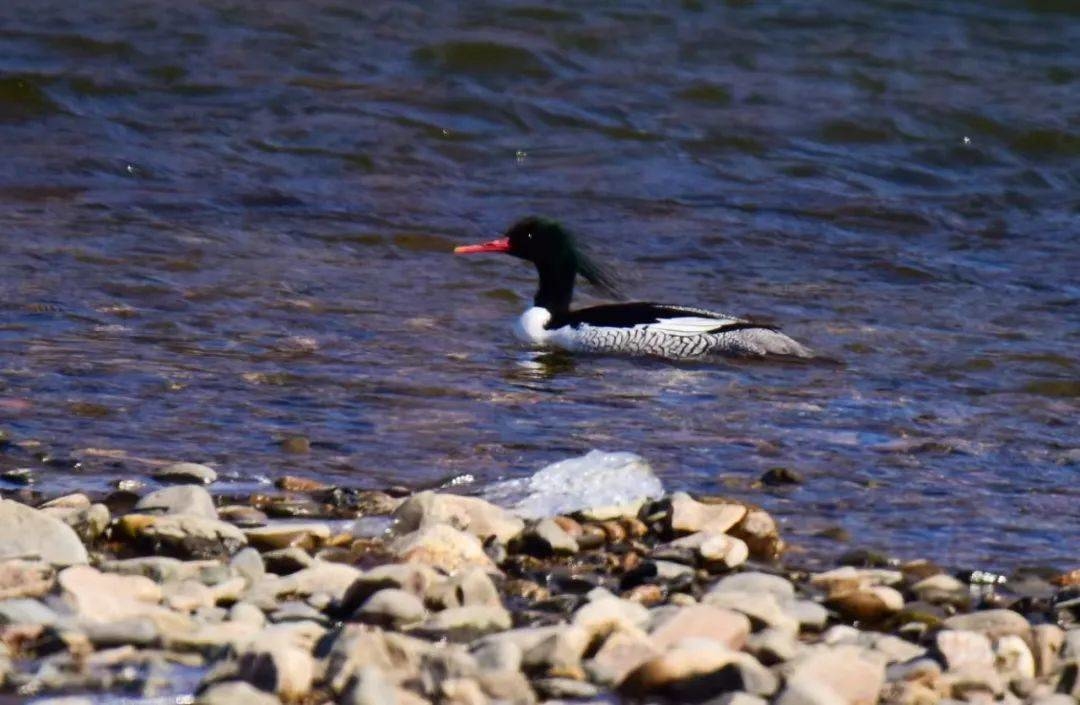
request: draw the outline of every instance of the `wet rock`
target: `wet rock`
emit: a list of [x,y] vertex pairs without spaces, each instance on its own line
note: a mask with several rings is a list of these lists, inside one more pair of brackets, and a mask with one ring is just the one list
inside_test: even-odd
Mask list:
[[208,466],[189,462],[179,462],[164,466],[153,473],[153,477],[161,482],[180,484],[209,484],[215,482],[218,476],[217,472]]
[[658,656],[652,658],[635,668],[619,686],[619,692],[632,697],[644,697],[648,695],[662,695],[687,701],[697,701],[726,692],[743,691],[770,696],[778,687],[778,678],[749,655],[732,650],[713,640],[697,638],[685,640]]
[[407,591],[393,588],[388,588],[379,591],[370,596],[354,614],[354,618],[363,622],[380,626],[384,628],[397,629],[422,622],[428,614],[421,600]]
[[288,575],[311,566],[315,560],[308,552],[301,548],[295,547],[290,547],[282,549],[269,551],[262,556],[262,562],[267,572],[279,575]]
[[841,702],[850,705],[872,705],[876,702],[884,684],[885,670],[883,660],[860,648],[851,646],[824,647],[820,646],[808,649],[793,660],[783,665],[781,669],[786,677],[787,688],[797,691],[790,695],[786,693],[781,696],[783,702],[801,702],[796,695],[815,694],[808,702],[836,702],[823,694],[829,691],[838,696]]
[[38,558],[43,561],[58,566],[85,564],[88,560],[86,549],[73,529],[60,520],[45,513],[11,500],[0,500],[0,560],[12,558]]
[[512,625],[512,620],[509,612],[500,606],[488,606],[480,605],[445,609],[432,615],[417,629],[418,633],[459,642],[467,642],[488,634],[508,630]]
[[252,547],[264,552],[294,547],[311,552],[328,541],[332,533],[328,524],[313,522],[290,522],[286,523],[276,523],[261,527],[249,529],[244,532],[248,542]]
[[956,671],[969,668],[986,669],[993,667],[995,659],[990,640],[986,635],[978,632],[948,629],[938,632],[935,638],[935,645],[937,652],[947,669],[951,671]]
[[211,685],[199,694],[195,700],[196,705],[280,705],[281,701],[271,693],[265,692],[244,681],[229,681]]
[[436,493],[428,491],[417,494],[407,499],[394,513],[394,531],[400,535],[440,524],[445,524],[481,539],[492,537],[497,541],[504,544],[519,534],[524,528],[524,521],[503,508],[479,498]]
[[114,526],[113,537],[125,540],[150,553],[168,555],[186,559],[215,558],[230,555],[247,544],[243,533],[231,524],[197,515],[181,514],[157,516],[142,514],[130,514],[118,519]]
[[731,610],[722,609],[705,604],[699,604],[680,609],[653,629],[650,635],[652,642],[659,650],[664,650],[686,639],[700,637],[713,639],[734,650],[743,648],[750,633],[750,621],[745,615]]
[[140,499],[135,505],[134,509],[138,512],[153,514],[189,514],[215,520],[219,517],[212,497],[204,488],[198,485],[178,485],[160,489],[150,493]]
[[269,520],[265,513],[253,507],[245,505],[229,505],[218,508],[218,518],[228,522],[240,528],[252,528],[266,525]]
[[534,525],[526,529],[518,540],[511,545],[511,550],[521,552],[540,557],[548,557],[556,555],[571,555],[579,552],[579,546],[576,540],[552,519],[542,519]]
[[404,535],[394,540],[389,547],[392,554],[400,560],[409,563],[421,563],[450,572],[470,565],[494,571],[495,565],[484,551],[480,541],[474,535],[465,533],[445,524],[434,524]]
[[804,480],[800,474],[794,471],[784,467],[774,467],[763,473],[759,479],[762,484],[769,486],[778,486],[802,484]]
[[964,630],[982,633],[991,639],[995,639],[1008,635],[1017,635],[1026,639],[1030,638],[1031,627],[1027,620],[1021,615],[1008,609],[993,609],[949,617],[944,623],[946,628],[953,630]]
[[0,600],[39,597],[49,592],[55,583],[56,571],[49,563],[13,559],[0,562]]
[[694,499],[686,492],[676,492],[671,496],[670,529],[677,534],[684,534],[702,532],[718,533],[723,534],[733,527],[746,517],[747,509],[743,504],[735,503],[705,504]]

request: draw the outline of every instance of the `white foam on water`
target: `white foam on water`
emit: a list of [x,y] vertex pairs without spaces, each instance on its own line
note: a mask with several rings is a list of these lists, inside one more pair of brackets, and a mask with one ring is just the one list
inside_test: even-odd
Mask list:
[[524,518],[542,518],[586,509],[627,504],[647,498],[660,498],[664,493],[663,486],[645,459],[633,453],[593,450],[584,455],[556,462],[541,469],[530,477],[496,483],[485,490],[483,498],[508,508]]

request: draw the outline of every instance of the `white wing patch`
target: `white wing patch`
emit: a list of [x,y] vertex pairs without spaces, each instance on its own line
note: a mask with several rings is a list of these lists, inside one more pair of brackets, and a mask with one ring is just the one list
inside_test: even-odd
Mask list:
[[701,335],[727,325],[743,322],[739,319],[733,318],[709,318],[693,316],[681,316],[683,317],[667,318],[661,319],[655,323],[644,324],[637,326],[653,332],[675,336],[690,336]]

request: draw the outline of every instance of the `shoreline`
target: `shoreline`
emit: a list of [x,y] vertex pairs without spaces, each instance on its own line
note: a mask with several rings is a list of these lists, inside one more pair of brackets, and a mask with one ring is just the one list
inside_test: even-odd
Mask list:
[[[159,469],[152,487],[119,489],[106,498],[76,493],[42,502],[31,490],[0,502],[0,673],[4,692],[24,696],[83,694],[105,703],[110,695],[193,695],[198,703],[374,703],[703,702],[745,705],[866,705],[876,701],[914,705],[952,699],[1063,705],[1080,697],[1080,571],[1003,583],[991,572],[956,576],[926,561],[891,562],[866,552],[863,563],[810,572],[788,555],[776,522],[766,511],[742,501],[677,492],[627,505],[583,508],[551,517],[528,520],[480,498],[443,492],[359,491],[288,476],[277,478],[275,492],[243,497],[211,492],[217,473],[205,466],[179,462]],[[186,692],[168,692],[183,672],[192,680]]]

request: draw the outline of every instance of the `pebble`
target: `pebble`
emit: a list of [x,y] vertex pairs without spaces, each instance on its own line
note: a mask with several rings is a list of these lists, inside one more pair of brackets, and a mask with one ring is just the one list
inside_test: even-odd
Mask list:
[[206,489],[198,485],[178,485],[160,489],[152,492],[143,497],[135,504],[134,509],[145,513],[178,514],[190,514],[215,520],[219,517],[212,498]]
[[409,563],[421,563],[450,572],[466,566],[475,566],[486,569],[495,570],[495,565],[484,551],[479,539],[473,535],[454,528],[446,524],[433,524],[396,538],[389,546],[391,553],[400,560]]
[[411,593],[400,589],[388,588],[379,591],[370,596],[353,615],[356,620],[390,629],[399,630],[403,627],[420,623],[426,618],[427,612],[422,601]]
[[972,631],[946,629],[938,632],[935,638],[935,646],[947,669],[953,671],[970,668],[992,668],[995,659],[990,640],[985,634]]
[[744,505],[736,503],[708,504],[697,501],[685,492],[676,492],[671,496],[670,529],[677,534],[684,534],[702,532],[725,533],[746,517],[747,509]]
[[308,552],[313,552],[329,540],[332,532],[328,524],[315,522],[282,522],[243,531],[250,546],[262,551],[277,550],[292,547],[300,548]]
[[153,478],[161,482],[183,484],[209,484],[217,481],[218,475],[215,470],[205,465],[187,462],[179,462],[164,466],[153,473]]
[[[241,681],[233,681],[213,684],[198,694],[195,701],[196,705],[280,705],[280,700],[272,694],[259,689],[248,683]],[[389,705],[390,701],[386,701]]]
[[882,586],[874,586],[858,589],[833,591],[825,604],[837,611],[847,619],[865,622],[878,622],[902,610],[904,606],[904,600],[902,594],[893,588]]
[[427,491],[414,495],[401,504],[393,514],[394,532],[400,535],[435,525],[446,524],[456,529],[467,532],[480,539],[494,537],[497,542],[505,544],[524,530],[525,522],[510,512],[480,498],[436,493]]
[[735,592],[740,593],[767,593],[772,595],[781,603],[786,603],[795,599],[795,586],[788,580],[780,576],[759,572],[743,572],[727,576],[723,578],[710,588],[709,593]]
[[745,517],[728,532],[733,536],[740,539],[746,543],[753,558],[764,561],[771,561],[779,558],[785,547],[784,543],[779,534],[779,528],[772,516],[763,510],[753,509],[748,511]]
[[152,553],[162,553],[186,559],[227,557],[246,545],[247,540],[243,533],[233,525],[217,520],[190,514],[178,514],[158,516],[143,514],[129,514],[118,519],[114,526],[114,537],[125,539]]
[[883,659],[876,658],[866,650],[858,647],[843,645],[834,647],[818,646],[808,648],[793,660],[780,667],[789,688],[802,686],[809,693],[817,692],[822,685],[837,696],[845,705],[875,705],[885,682],[885,670]]
[[750,620],[741,613],[704,604],[699,604],[680,609],[653,629],[650,635],[651,640],[658,649],[664,650],[688,638],[703,637],[715,640],[734,650],[741,649],[746,643],[751,631]]
[[773,627],[794,634],[799,630],[799,621],[786,612],[773,593],[765,592],[745,592],[729,590],[707,592],[702,601],[706,604],[743,613],[759,628]]
[[12,559],[0,562],[0,600],[6,600],[15,598],[36,597],[42,596],[49,592],[55,583],[56,572],[52,565],[44,562]]
[[573,624],[583,628],[594,638],[602,638],[615,631],[624,630],[630,631],[642,629],[649,621],[649,610],[640,604],[610,596],[590,601],[575,612],[572,619]]
[[944,625],[949,629],[979,632],[992,639],[1008,635],[1016,635],[1029,639],[1031,627],[1027,620],[1017,612],[1005,609],[993,609],[967,614],[956,615],[945,620]]
[[12,500],[0,499],[0,560],[12,558],[35,558],[57,566],[84,564],[88,562],[88,554],[79,537],[73,529],[62,521],[44,512]]
[[512,626],[511,614],[501,606],[492,606],[478,605],[449,608],[433,614],[416,630],[423,634],[459,642],[468,642],[485,635],[506,630]]

